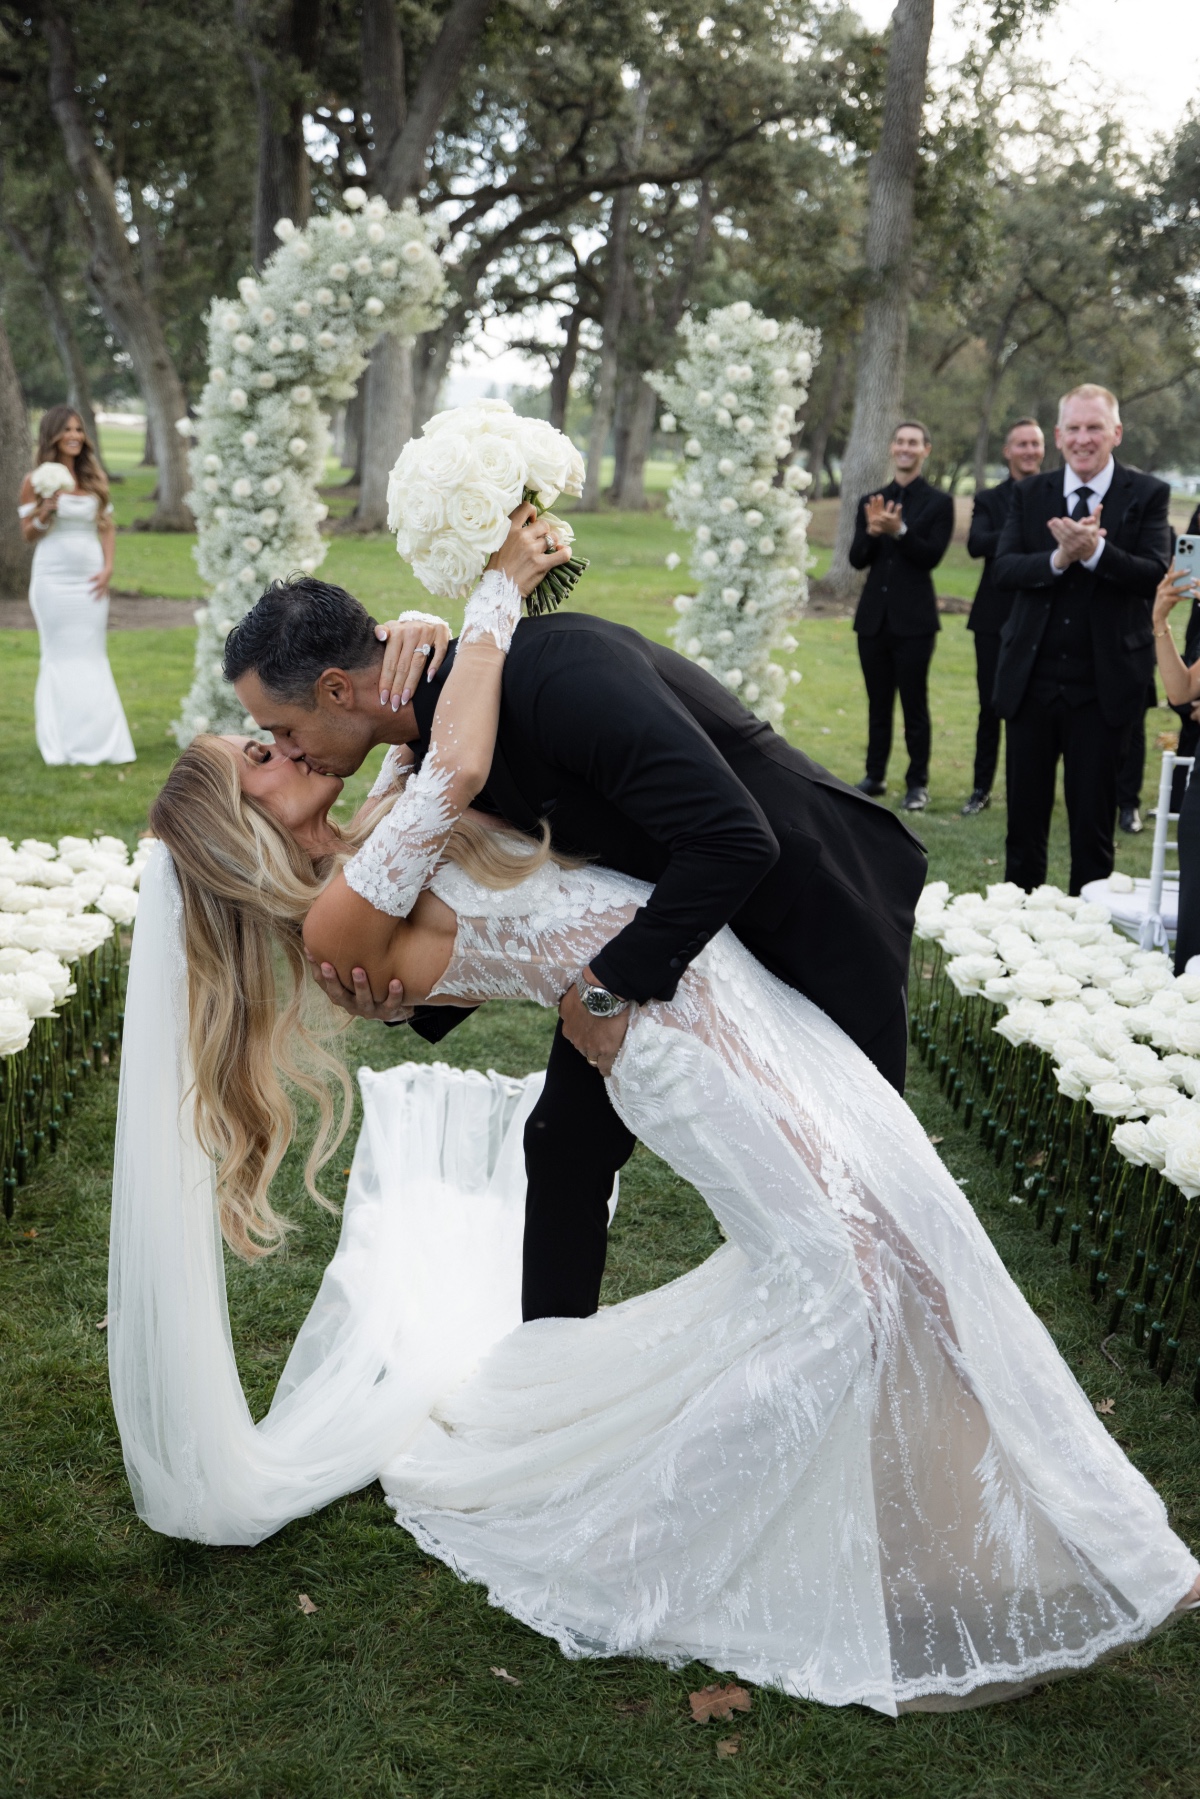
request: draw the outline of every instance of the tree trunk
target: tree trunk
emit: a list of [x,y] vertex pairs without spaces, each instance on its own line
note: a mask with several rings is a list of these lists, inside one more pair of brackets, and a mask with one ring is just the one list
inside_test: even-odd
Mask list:
[[157,312],[141,288],[110,173],[96,149],[94,133],[77,91],[74,48],[66,22],[56,11],[48,10],[42,17],[49,54],[49,92],[51,108],[60,129],[91,254],[91,273],[110,327],[129,356],[146,408],[159,458],[158,504],[149,526],[156,530],[191,530],[195,526],[183,497],[188,487],[186,449],[175,423],[186,415],[186,400]]
[[242,41],[242,53],[254,92],[257,121],[257,149],[252,251],[253,264],[260,271],[279,244],[273,226],[285,216],[301,227],[308,221],[311,208],[310,163],[304,140],[305,98],[300,78],[312,69],[320,31],[321,0],[291,0],[282,10],[270,43],[264,43],[254,31],[249,0],[235,0],[234,16]]
[[157,467],[157,457],[151,421],[147,415],[144,433],[143,455],[141,461],[141,467]]
[[[370,115],[374,148],[369,181],[394,209],[418,193],[425,180],[428,153],[442,116],[494,0],[453,0],[426,60],[412,101],[406,101],[403,48],[394,0],[363,0],[361,39],[364,104]],[[360,467],[360,495],[352,526],[362,532],[386,527],[386,488],[391,466],[419,423],[414,414],[414,396],[419,384],[412,366],[413,346],[390,337],[374,351],[366,375]]]
[[404,445],[412,435],[413,409],[412,346],[392,336],[381,337],[372,351],[369,376],[365,384],[363,415],[363,440],[371,452],[362,458],[359,500],[355,520],[358,530],[387,528],[387,490],[390,473]]
[[636,366],[627,363],[618,373],[612,432],[613,454],[613,476],[606,497],[614,502],[624,477],[640,372]]
[[654,423],[657,404],[657,395],[642,378],[635,389],[629,411],[629,420],[624,455],[619,482],[615,484],[614,499],[617,506],[623,509],[640,510],[646,507],[645,484],[645,466]]
[[[601,320],[601,349],[593,396],[593,410],[585,480],[578,510],[593,511],[599,507],[601,467],[606,451],[617,402],[619,338],[626,300],[628,241],[634,196],[632,187],[620,187],[614,194],[610,214],[608,269]],[[649,95],[648,87],[642,81],[636,99],[633,131],[628,146],[623,146],[625,165],[637,165],[644,137]]]
[[842,406],[848,362],[848,352],[843,348],[837,354],[832,371],[830,383],[819,419],[808,442],[808,467],[813,479],[811,498],[820,498],[821,479],[825,466],[828,444]]
[[44,313],[63,367],[67,402],[77,411],[89,438],[100,455],[99,436],[86,364],[72,323],[53,272],[49,256],[39,259],[24,232],[13,221],[5,219],[5,231],[13,249],[38,289]]
[[32,457],[27,409],[17,376],[4,323],[0,317],[0,499],[0,598],[24,598],[28,590],[32,550],[22,537],[16,506],[16,498],[22,482],[32,465]]
[[868,296],[859,345],[853,422],[842,463],[842,494],[836,546],[828,579],[835,590],[851,595],[859,581],[848,562],[858,496],[883,484],[891,435],[899,419],[904,390],[911,280],[915,186],[933,17],[933,0],[899,0],[892,17],[882,128],[879,145],[871,160],[865,254]]
[[580,332],[586,310],[584,302],[580,301],[567,317],[565,344],[552,373],[549,392],[549,423],[557,429],[565,431],[570,394],[570,384],[577,364]]

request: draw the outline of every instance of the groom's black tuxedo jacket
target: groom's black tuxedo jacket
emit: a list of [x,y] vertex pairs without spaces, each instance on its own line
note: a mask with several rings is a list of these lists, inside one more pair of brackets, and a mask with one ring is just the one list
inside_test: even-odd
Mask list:
[[[497,746],[486,788],[476,803],[529,833],[547,818],[555,846],[654,884],[653,895],[591,965],[599,981],[631,1000],[671,999],[686,965],[726,922],[767,968],[816,1002],[861,1046],[893,1018],[905,992],[914,906],[925,876],[925,851],[895,815],[878,807],[795,749],[690,661],[622,626],[580,614],[557,613],[520,622],[505,666]],[[437,678],[417,689],[418,756],[426,749],[438,694],[452,664],[453,646]],[[466,1014],[432,1007],[413,1022],[434,1042]]]
[[1107,535],[1104,552],[1093,572],[1076,563],[1057,576],[1049,563],[1056,544],[1047,521],[1065,514],[1063,470],[1044,472],[1014,484],[992,571],[997,589],[1015,591],[1011,612],[1003,628],[994,694],[995,709],[1002,718],[1014,719],[1026,695],[1053,608],[1075,602],[1085,609],[1094,661],[1095,692],[1105,723],[1118,728],[1141,716],[1156,662],[1150,613],[1155,590],[1169,563],[1172,543],[1168,512],[1170,490],[1165,482],[1117,464],[1102,506],[1101,523]]

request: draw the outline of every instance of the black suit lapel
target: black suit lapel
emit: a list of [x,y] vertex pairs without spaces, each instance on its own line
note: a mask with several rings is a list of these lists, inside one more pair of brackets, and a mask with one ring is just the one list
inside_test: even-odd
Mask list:
[[1108,491],[1102,503],[1101,526],[1108,536],[1114,538],[1123,520],[1133,493],[1134,483],[1130,470],[1117,463]]

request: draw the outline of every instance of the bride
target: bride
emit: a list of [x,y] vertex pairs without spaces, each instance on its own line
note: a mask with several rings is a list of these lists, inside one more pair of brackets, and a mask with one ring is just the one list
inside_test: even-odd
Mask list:
[[[434,1004],[519,996],[550,1007],[645,899],[645,885],[599,867],[574,866],[470,813],[489,769],[505,653],[533,582],[509,544],[473,597],[420,771],[392,764],[384,817],[344,837],[328,816],[341,784],[248,738],[199,738],[178,761],[151,814],[161,846],[144,877],[129,988],[115,1178],[109,1337],[114,1399],[137,1510],[155,1529],[212,1543],[249,1543],[378,1477],[400,1523],[428,1550],[572,1656],[638,1654],[680,1665],[694,1658],[801,1697],[896,1712],[987,1703],[1142,1639],[1200,1593],[1200,1565],[1169,1528],[1163,1505],[1099,1421],[905,1103],[824,1013],[764,970],[727,929],[695,958],[672,1001],[637,1006],[608,1087],[627,1126],[703,1194],[727,1241],[681,1280],[590,1317],[519,1323],[523,1124],[538,1085],[436,1067],[363,1074],[364,1114],[338,1247],[265,1419],[254,1425],[239,1386],[225,1307],[221,1243],[252,1259],[285,1236],[267,1193],[294,1126],[285,1079],[314,1095],[321,1112],[308,1183],[335,1139],[330,1056],[303,1025],[305,952]],[[278,1009],[272,953],[282,949],[290,997]]]

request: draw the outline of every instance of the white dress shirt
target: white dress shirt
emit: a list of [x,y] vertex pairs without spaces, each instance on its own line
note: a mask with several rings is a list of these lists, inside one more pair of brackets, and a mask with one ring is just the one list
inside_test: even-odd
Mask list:
[[[1080,487],[1087,486],[1092,494],[1088,513],[1093,516],[1106,496],[1115,473],[1115,461],[1111,455],[1108,462],[1095,476],[1084,480],[1068,464],[1064,470],[1064,511],[1071,517],[1071,499]],[[1082,562],[1081,566],[1090,571],[1096,568],[1103,553],[1106,540],[1101,536],[1097,549],[1092,556]],[[1066,571],[1056,566],[1053,559],[1055,553],[1051,551],[1051,567],[1056,576]]]

